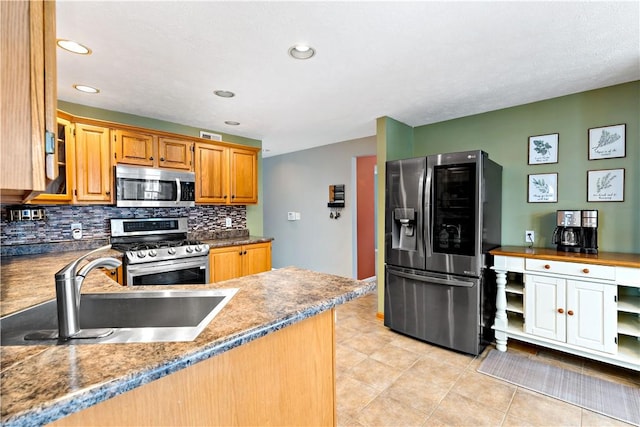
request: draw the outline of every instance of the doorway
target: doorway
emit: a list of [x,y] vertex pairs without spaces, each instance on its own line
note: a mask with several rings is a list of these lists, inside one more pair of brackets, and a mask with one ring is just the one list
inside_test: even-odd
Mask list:
[[377,160],[377,156],[374,155],[370,156],[356,157],[356,208],[357,212],[356,225],[356,237],[357,279],[362,280],[376,276],[375,269],[376,265],[375,230],[376,225],[375,212],[375,171]]

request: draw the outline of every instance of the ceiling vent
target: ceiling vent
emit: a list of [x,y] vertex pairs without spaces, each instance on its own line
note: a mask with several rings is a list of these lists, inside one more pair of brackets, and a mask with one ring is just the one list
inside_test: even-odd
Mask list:
[[200,131],[200,138],[209,140],[218,141],[222,141],[222,136],[219,134],[217,134],[209,132],[204,131]]

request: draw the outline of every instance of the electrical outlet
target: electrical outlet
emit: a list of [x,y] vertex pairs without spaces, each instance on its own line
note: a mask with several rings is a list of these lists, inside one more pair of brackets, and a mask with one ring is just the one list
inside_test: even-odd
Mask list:
[[525,233],[525,242],[528,243],[534,243],[535,241],[535,232],[532,230],[526,230]]
[[72,223],[71,226],[71,230],[73,239],[78,240],[82,238],[82,224],[80,223]]
[[232,219],[230,217],[226,217],[225,224],[226,227],[231,227],[232,225]]

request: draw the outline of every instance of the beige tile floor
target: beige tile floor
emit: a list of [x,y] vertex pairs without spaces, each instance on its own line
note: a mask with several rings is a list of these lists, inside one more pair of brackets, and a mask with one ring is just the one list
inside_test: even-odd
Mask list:
[[[457,353],[391,332],[375,315],[377,309],[376,294],[370,294],[338,307],[336,329],[337,351],[337,410],[338,426],[628,426],[628,424],[475,372],[482,360],[492,347],[488,347],[479,357]],[[551,363],[636,387],[640,387],[640,377],[635,372],[544,349],[509,341],[509,351],[518,351],[534,358],[542,358]]]

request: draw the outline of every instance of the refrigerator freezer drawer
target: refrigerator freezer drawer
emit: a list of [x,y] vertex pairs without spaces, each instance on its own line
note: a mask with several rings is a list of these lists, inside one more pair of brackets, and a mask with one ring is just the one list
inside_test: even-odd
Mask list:
[[400,270],[387,267],[385,280],[384,321],[385,325],[393,330],[424,341],[462,352],[478,355],[484,347],[482,340],[481,309],[481,297],[482,279],[456,279],[448,281],[445,275],[428,275],[423,272],[404,269]]

